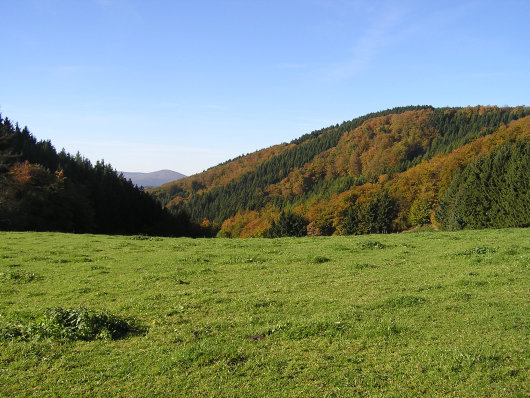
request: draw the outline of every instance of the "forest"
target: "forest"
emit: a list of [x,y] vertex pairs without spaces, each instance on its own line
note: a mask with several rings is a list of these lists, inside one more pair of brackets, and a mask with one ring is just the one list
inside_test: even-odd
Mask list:
[[229,160],[202,173],[146,191],[136,186],[103,161],[93,164],[79,153],[72,155],[63,151],[57,152],[50,141],[37,141],[30,132],[0,115],[0,229],[92,233],[206,237],[263,237],[341,235],[400,232],[425,227],[447,230],[530,226],[530,108],[485,106],[458,108],[435,108],[431,106],[409,106],[380,111],[312,132],[292,141]]
[[[185,212],[202,225],[219,231],[217,236],[232,237],[261,237],[323,235],[339,235],[398,232],[427,225],[444,229],[529,226],[528,187],[530,164],[528,159],[530,108],[485,106],[458,108],[434,108],[429,105],[396,108],[371,114],[307,134],[295,140],[235,159],[196,175],[149,191],[165,206],[173,212]],[[477,213],[490,215],[477,217]]]
[[153,197],[134,185],[114,170],[110,164],[100,160],[94,165],[80,154],[72,155],[62,151],[58,153],[50,141],[37,141],[27,128],[22,128],[0,115],[0,230],[56,231],[82,233],[123,234],[143,234],[173,236],[202,236],[203,230],[183,213],[175,213],[163,208]]

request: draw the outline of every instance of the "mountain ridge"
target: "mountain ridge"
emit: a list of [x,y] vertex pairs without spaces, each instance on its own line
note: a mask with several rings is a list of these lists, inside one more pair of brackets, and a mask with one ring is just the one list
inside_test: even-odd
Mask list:
[[123,171],[119,172],[127,179],[130,179],[133,184],[147,188],[154,188],[162,185],[166,183],[178,180],[187,177],[187,176],[181,173],[172,170],[166,169],[150,172],[131,172]]

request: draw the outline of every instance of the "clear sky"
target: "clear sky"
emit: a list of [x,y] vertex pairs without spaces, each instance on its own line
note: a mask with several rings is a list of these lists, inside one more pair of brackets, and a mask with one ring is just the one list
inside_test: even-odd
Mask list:
[[309,0],[0,0],[0,113],[28,128],[39,139],[50,139],[57,149],[80,153],[94,162],[103,159],[121,171],[147,171],[170,169],[190,175],[234,157],[299,137],[303,134],[371,112],[399,106],[425,104],[437,106],[498,105],[530,105],[530,0],[431,1],[409,0],[383,1]]

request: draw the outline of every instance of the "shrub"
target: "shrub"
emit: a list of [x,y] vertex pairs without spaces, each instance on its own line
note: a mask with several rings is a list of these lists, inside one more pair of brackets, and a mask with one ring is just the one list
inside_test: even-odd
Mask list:
[[495,248],[486,247],[482,246],[478,246],[471,249],[469,249],[461,253],[463,255],[481,255],[485,254],[494,253],[497,251]]

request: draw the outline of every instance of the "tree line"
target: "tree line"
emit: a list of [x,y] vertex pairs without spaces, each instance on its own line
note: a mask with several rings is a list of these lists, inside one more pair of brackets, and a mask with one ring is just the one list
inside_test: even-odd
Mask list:
[[[206,185],[189,190],[178,184],[170,188],[172,192],[162,190],[154,193],[167,204],[175,195],[183,199],[170,204],[173,211],[185,211],[195,220],[207,219],[218,225],[223,225],[224,236],[258,236],[277,235],[289,229],[285,225],[288,219],[303,230],[300,220],[295,223],[293,214],[302,216],[306,222],[306,232],[312,234],[393,232],[435,221],[434,212],[438,205],[438,187],[433,185],[415,197],[388,191],[403,183],[394,179],[405,171],[415,169],[422,170],[422,164],[436,157],[444,156],[465,145],[490,135],[502,127],[530,115],[530,107],[502,107],[435,108],[428,106],[412,106],[392,109],[372,114],[307,134],[292,142],[290,148],[264,161],[253,171],[246,173],[226,184],[210,189]],[[353,156],[353,151],[358,151],[358,171],[337,167]],[[335,203],[342,203],[349,196],[340,211],[329,212],[323,202],[336,209]],[[360,142],[346,146],[344,140],[347,136]],[[361,163],[367,159],[382,159],[379,164],[373,161],[367,166]],[[362,150],[363,144],[371,151],[368,158]],[[428,176],[420,183],[427,188],[430,184]],[[353,199],[350,192],[357,192],[362,192]],[[378,146],[385,139],[394,141]],[[363,189],[371,184],[377,188]],[[404,115],[398,121],[394,115]]]
[[[228,164],[227,172],[237,177],[226,183],[216,183],[214,173],[211,188],[205,180],[196,179],[149,194],[135,186],[102,160],[94,164],[79,154],[57,153],[50,141],[38,141],[25,129],[0,116],[0,229],[186,236],[214,236],[220,228],[219,236],[288,236],[381,233],[405,230],[411,227],[434,223],[445,229],[529,226],[529,122],[530,108],[516,107],[435,108],[427,106],[397,108],[372,114],[310,133],[274,150],[259,152],[246,159],[242,174]],[[167,209],[160,205],[171,203]]]
[[50,141],[37,141],[26,127],[22,129],[7,118],[0,115],[0,230],[15,230],[57,231],[83,233],[128,234],[144,234],[178,236],[200,236],[205,232],[183,212],[172,213],[165,209],[151,196],[116,172],[110,164],[100,160],[94,165],[80,154],[72,155],[62,150],[58,154]]

